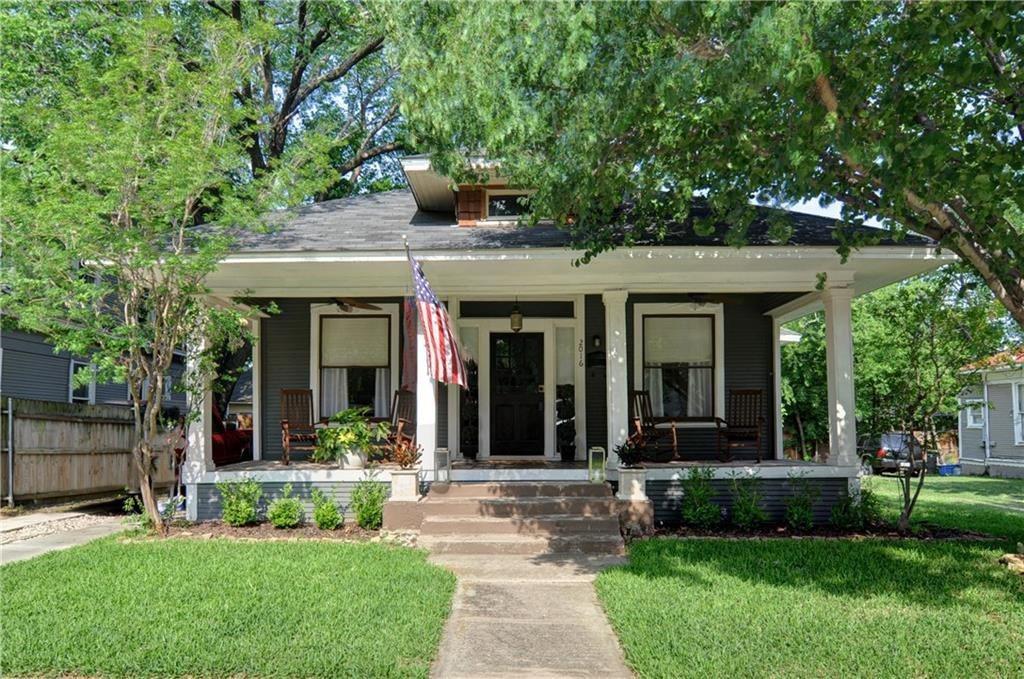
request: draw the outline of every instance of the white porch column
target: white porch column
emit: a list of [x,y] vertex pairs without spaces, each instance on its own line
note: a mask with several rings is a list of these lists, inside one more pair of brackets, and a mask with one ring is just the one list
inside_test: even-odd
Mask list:
[[427,361],[427,341],[421,318],[417,325],[416,347],[417,357],[416,408],[416,442],[422,447],[421,469],[431,472],[436,469],[435,458],[437,420],[436,383],[429,375]]
[[619,462],[613,451],[615,447],[627,439],[629,428],[628,416],[629,408],[629,397],[626,322],[626,302],[628,295],[627,290],[608,290],[603,293],[602,297],[605,309],[606,378],[608,466],[617,469]]
[[[197,484],[205,472],[214,470],[212,438],[213,397],[208,380],[199,393],[187,392],[188,428],[186,459],[181,469],[182,480],[186,488],[187,503],[186,514],[187,519],[193,521],[197,520]],[[203,347],[189,348],[186,368],[189,374],[188,382],[198,369],[199,355]]]
[[848,287],[828,287],[821,295],[825,310],[827,378],[830,452],[828,462],[833,465],[852,466],[856,464],[856,429],[851,305],[853,290]]

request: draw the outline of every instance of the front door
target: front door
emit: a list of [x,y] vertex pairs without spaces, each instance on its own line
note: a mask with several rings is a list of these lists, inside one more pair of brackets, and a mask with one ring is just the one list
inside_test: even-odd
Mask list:
[[490,333],[490,392],[491,412],[490,428],[491,434],[490,455],[544,455],[544,333]]

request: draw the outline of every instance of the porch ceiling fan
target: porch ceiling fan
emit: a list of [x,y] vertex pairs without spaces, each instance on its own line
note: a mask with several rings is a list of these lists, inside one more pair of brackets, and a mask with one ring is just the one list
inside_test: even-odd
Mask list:
[[330,300],[337,306],[339,310],[345,313],[349,313],[356,309],[378,311],[382,310],[381,307],[351,298],[343,297],[335,297]]

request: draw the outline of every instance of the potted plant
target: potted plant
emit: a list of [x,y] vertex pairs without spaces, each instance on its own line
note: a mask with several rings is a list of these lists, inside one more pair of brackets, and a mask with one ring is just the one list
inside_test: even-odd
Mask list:
[[617,498],[621,500],[634,501],[647,501],[646,490],[646,471],[641,464],[645,452],[641,443],[631,438],[616,447],[614,451],[619,460]]
[[327,426],[318,430],[318,442],[312,458],[316,461],[336,460],[341,468],[354,469],[365,468],[368,451],[378,438],[387,435],[388,427],[386,423],[372,424],[368,418],[369,409],[365,407],[354,407],[338,412],[329,419]]
[[399,466],[399,470],[392,471],[391,476],[392,482],[391,499],[399,501],[415,501],[419,499],[418,465],[422,454],[422,448],[411,439],[400,437],[389,446],[389,460]]

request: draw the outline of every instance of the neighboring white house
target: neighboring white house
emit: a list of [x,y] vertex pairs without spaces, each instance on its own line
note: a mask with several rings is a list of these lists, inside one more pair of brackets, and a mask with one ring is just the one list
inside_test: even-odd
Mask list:
[[963,472],[969,474],[1024,478],[1024,346],[1015,350],[1002,352],[981,362],[981,383],[965,392],[961,398],[962,408],[959,419],[960,460]]

